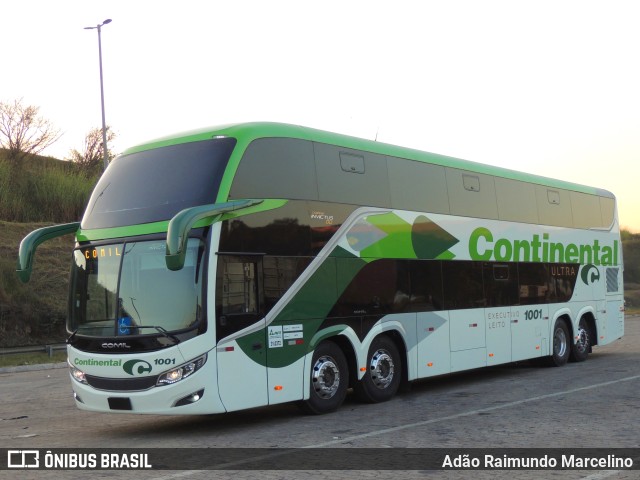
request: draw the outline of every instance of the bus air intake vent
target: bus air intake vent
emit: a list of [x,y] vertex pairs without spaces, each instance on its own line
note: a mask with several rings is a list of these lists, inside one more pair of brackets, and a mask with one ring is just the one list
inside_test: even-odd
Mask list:
[[109,408],[112,410],[119,410],[130,411],[132,410],[132,406],[131,402],[129,398],[123,398],[110,397],[108,400]]
[[619,285],[618,280],[619,272],[619,268],[606,268],[606,277],[607,293],[615,293],[619,291]]

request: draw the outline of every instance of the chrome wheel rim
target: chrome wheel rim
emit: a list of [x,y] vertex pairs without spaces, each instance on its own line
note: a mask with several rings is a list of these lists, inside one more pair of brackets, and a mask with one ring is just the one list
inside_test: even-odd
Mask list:
[[554,354],[559,357],[564,357],[567,351],[568,347],[567,339],[565,331],[561,328],[556,328],[554,335]]
[[583,352],[588,348],[589,342],[589,335],[587,330],[581,325],[580,326],[578,332],[578,336],[576,344],[576,348],[577,348],[582,352]]
[[312,370],[312,385],[314,390],[319,397],[323,399],[328,399],[333,397],[336,393],[339,387],[340,381],[340,372],[334,359],[329,356],[323,356],[318,358]]
[[370,376],[373,383],[376,387],[382,390],[388,387],[393,380],[395,372],[395,367],[392,356],[384,349],[379,349],[372,355],[369,367]]

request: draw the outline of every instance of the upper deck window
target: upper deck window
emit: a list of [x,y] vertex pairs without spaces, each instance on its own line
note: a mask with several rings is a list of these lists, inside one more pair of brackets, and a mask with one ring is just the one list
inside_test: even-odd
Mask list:
[[215,203],[220,183],[229,158],[237,140],[231,138],[217,138],[211,140],[207,140],[163,147],[122,156],[114,160],[98,182],[88,203],[82,222],[82,229],[109,228],[168,220],[183,209],[199,205]]

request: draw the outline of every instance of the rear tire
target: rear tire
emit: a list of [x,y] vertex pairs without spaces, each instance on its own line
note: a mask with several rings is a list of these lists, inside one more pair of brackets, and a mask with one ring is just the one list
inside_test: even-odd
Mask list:
[[576,343],[572,345],[570,359],[574,362],[581,362],[586,360],[591,349],[591,334],[588,322],[582,317],[579,322],[577,334],[577,339]]
[[548,358],[547,362],[549,366],[558,367],[565,365],[569,359],[571,348],[569,330],[566,323],[563,319],[557,319],[553,331],[553,347],[552,355]]
[[344,353],[336,344],[330,341],[323,341],[316,349],[312,358],[311,378],[309,399],[302,401],[301,406],[306,413],[313,414],[323,414],[337,410],[345,399],[349,382],[348,365]]
[[354,390],[357,396],[363,401],[370,403],[384,402],[392,398],[397,392],[401,382],[402,372],[402,364],[398,350],[393,341],[388,336],[382,335],[373,340],[367,356],[367,371],[362,379],[355,385]]

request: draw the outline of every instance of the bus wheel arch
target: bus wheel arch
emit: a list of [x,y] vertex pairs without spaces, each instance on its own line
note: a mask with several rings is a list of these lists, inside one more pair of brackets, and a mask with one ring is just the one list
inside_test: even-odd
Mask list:
[[571,324],[570,319],[564,315],[556,318],[551,335],[551,355],[547,359],[547,363],[549,366],[558,367],[565,365],[568,361],[571,353],[572,340]]
[[404,344],[395,332],[385,332],[375,337],[369,347],[366,359],[366,371],[362,379],[354,384],[354,391],[360,400],[369,403],[377,403],[389,400],[396,394],[401,384],[406,378],[406,371],[403,358]]
[[574,338],[575,342],[572,342],[570,360],[573,362],[580,362],[586,360],[591,351],[596,337],[595,330],[595,319],[592,313],[588,312],[581,316],[578,325]]
[[355,351],[351,340],[346,335],[336,335],[326,340],[336,343],[342,351],[346,358],[349,375],[349,388],[353,388],[354,384],[358,380],[357,375],[357,363]]

